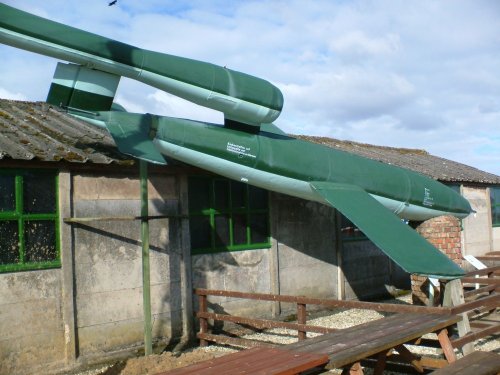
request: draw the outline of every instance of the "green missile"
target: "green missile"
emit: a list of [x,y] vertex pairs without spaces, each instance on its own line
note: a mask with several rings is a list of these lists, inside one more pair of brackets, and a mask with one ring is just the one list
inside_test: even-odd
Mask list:
[[[164,156],[181,161],[232,179],[270,190],[321,203],[336,208],[364,232],[367,237],[407,272],[449,278],[461,277],[465,272],[403,222],[401,218],[420,221],[442,215],[452,215],[461,219],[472,212],[469,202],[451,189],[430,178],[407,170],[290,137],[271,123],[279,116],[283,103],[281,92],[267,81],[206,63],[145,50],[64,25],[0,4],[0,42],[78,64],[58,64],[48,100],[55,104],[63,104],[70,113],[95,125],[108,128],[121,152],[152,163],[165,164]],[[126,76],[143,82],[199,104],[224,112],[226,124],[222,125],[143,114],[109,111],[120,76]]]
[[[279,89],[265,80],[212,64],[181,57],[160,53],[139,48],[30,14],[4,4],[0,4],[0,43],[27,50],[84,66],[114,75],[129,77],[200,105],[223,112],[227,119],[254,125],[274,121],[280,114],[283,104],[283,97]],[[68,87],[73,80],[59,80],[57,84]],[[110,102],[102,98],[101,102],[108,104],[108,108],[86,108],[97,110],[110,109]],[[102,95],[102,90],[98,90],[96,96]]]
[[465,273],[453,262],[419,235],[400,219],[420,221],[443,215],[452,215],[459,218],[465,217],[472,212],[469,202],[450,188],[432,179],[417,173],[338,150],[290,137],[273,124],[263,124],[258,133],[235,130],[216,124],[144,114],[137,114],[122,112],[102,112],[94,116],[89,114],[78,116],[92,124],[108,128],[121,152],[154,163],[165,163],[163,156],[184,162],[240,182],[246,183],[269,190],[321,203],[336,208],[362,230],[367,237],[407,272],[449,278],[460,277]]

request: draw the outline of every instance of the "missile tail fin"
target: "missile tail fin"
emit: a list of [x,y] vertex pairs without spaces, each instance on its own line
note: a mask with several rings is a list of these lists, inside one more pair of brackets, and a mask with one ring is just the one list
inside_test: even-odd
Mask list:
[[116,91],[120,80],[120,76],[74,64],[58,63],[46,101],[51,104],[58,106],[88,111],[110,111]]
[[151,133],[155,131],[155,123],[158,117],[148,114],[134,114],[123,112],[107,112],[108,120],[105,122],[108,130],[112,136],[120,152],[151,163],[166,165],[167,163],[162,154],[156,148],[152,141]]
[[398,217],[388,210],[361,188],[353,185],[323,182],[310,182],[311,186],[320,197],[328,204],[337,209],[350,220],[378,247],[397,264],[407,272],[424,275],[446,278],[457,278],[464,275],[464,271],[445,255],[423,238],[413,229],[401,221]]

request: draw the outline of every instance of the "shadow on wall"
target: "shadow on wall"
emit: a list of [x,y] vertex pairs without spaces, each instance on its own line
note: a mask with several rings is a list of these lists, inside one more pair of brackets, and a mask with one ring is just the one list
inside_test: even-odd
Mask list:
[[280,268],[279,273],[280,289],[282,294],[301,294],[326,298],[338,298],[338,280],[337,275],[338,251],[342,251],[342,270],[344,274],[345,299],[370,299],[393,294],[395,288],[410,289],[410,279],[408,274],[395,264],[379,249],[366,238],[350,241],[344,237],[337,238],[336,210],[328,206],[272,192],[273,231],[275,234]]

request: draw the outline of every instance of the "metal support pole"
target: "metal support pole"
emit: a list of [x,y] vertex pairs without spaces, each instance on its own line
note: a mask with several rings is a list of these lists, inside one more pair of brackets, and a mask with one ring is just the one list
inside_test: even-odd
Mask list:
[[148,216],[148,181],[147,162],[140,159],[140,184],[141,206],[141,229],[142,251],[142,265],[143,287],[143,301],[144,323],[145,356],[152,354],[152,334],[151,311],[150,284],[150,272],[149,249],[149,224],[147,216]]

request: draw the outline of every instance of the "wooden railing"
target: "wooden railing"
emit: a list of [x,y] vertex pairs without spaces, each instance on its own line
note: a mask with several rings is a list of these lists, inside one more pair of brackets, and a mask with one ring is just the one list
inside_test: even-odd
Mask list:
[[493,313],[500,305],[500,266],[496,266],[470,272],[461,279],[464,290],[465,303],[452,308],[452,313],[455,314],[467,313],[472,331],[461,337],[451,340],[452,345],[456,348],[462,347],[477,340],[500,332],[500,323],[497,321],[490,321],[481,319],[483,315]]
[[[245,347],[264,346],[275,346],[274,344],[265,342],[213,334],[209,332],[209,320],[228,322],[252,327],[258,330],[276,328],[282,328],[297,331],[298,340],[305,340],[307,332],[322,333],[329,333],[337,329],[307,324],[307,308],[310,304],[327,308],[364,309],[389,313],[428,313],[446,315],[453,315],[466,313],[471,320],[470,324],[474,331],[451,341],[453,347],[459,348],[473,341],[498,333],[500,329],[500,324],[496,322],[486,322],[476,319],[479,315],[493,311],[500,306],[500,266],[471,272],[462,279],[463,285],[480,284],[479,288],[464,292],[466,302],[457,306],[449,307],[434,307],[381,303],[314,298],[301,296],[281,295],[218,290],[196,289],[194,293],[198,296],[199,304],[199,310],[196,315],[199,320],[200,330],[197,336],[200,340],[200,345],[204,346],[211,342]],[[288,322],[265,319],[259,319],[216,313],[208,311],[208,296],[213,296],[286,303],[292,303],[296,305],[297,322]],[[483,276],[476,279],[475,275]]]
[[[300,296],[280,295],[217,290],[196,289],[194,293],[198,296],[199,310],[196,315],[200,323],[200,331],[197,335],[201,346],[206,346],[209,341],[225,344],[248,347],[259,346],[273,346],[273,344],[251,340],[212,334],[208,332],[208,320],[223,321],[246,325],[258,329],[284,328],[297,331],[298,340],[305,340],[307,332],[324,333],[332,332],[336,329],[311,325],[307,325],[307,305],[314,305],[332,308],[357,309],[364,309],[382,312],[395,313],[428,313],[446,315],[451,315],[452,308],[433,307],[380,303],[314,298]],[[258,319],[208,312],[208,296],[226,297],[275,302],[292,303],[296,304],[297,318],[297,323],[263,319]]]

